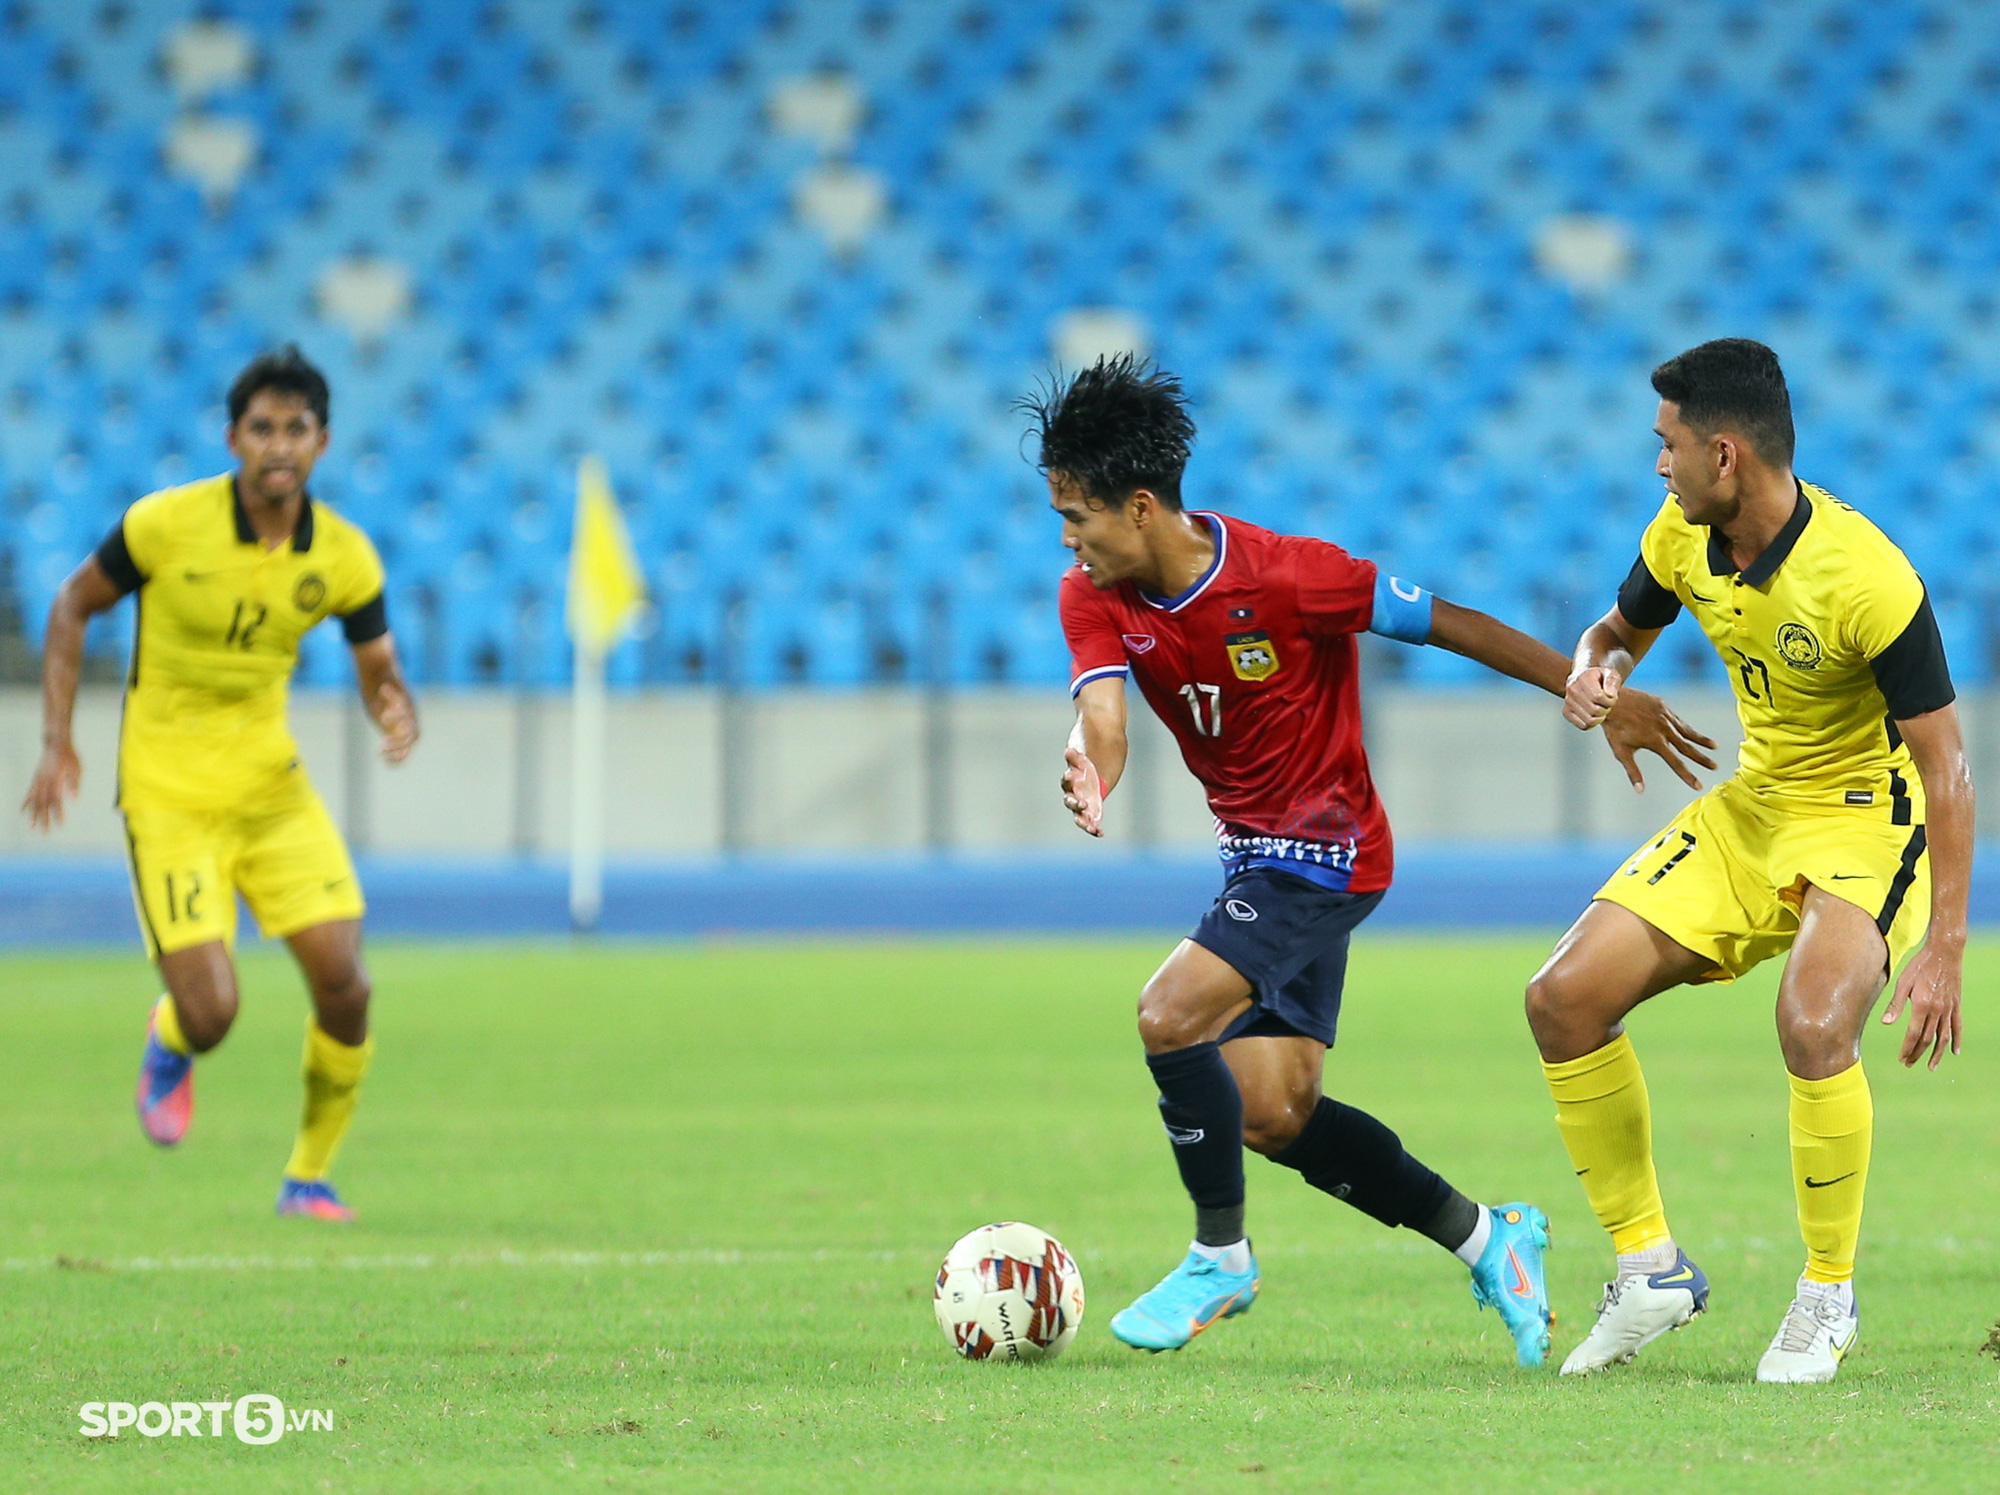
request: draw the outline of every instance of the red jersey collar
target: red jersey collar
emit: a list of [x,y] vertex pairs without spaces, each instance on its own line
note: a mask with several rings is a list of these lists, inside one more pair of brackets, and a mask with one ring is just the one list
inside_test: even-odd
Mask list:
[[1210,565],[1194,583],[1173,599],[1159,598],[1141,588],[1134,587],[1142,601],[1148,606],[1171,613],[1178,613],[1199,597],[1220,573],[1226,558],[1228,538],[1226,523],[1222,515],[1211,511],[1193,511],[1193,515],[1209,524],[1215,538],[1215,555]]

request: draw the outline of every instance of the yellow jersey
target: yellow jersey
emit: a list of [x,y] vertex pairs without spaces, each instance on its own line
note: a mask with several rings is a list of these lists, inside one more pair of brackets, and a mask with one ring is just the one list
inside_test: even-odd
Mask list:
[[1799,483],[1795,509],[1776,539],[1747,567],[1738,571],[1720,534],[1689,522],[1671,494],[1643,534],[1639,558],[1619,593],[1620,612],[1639,629],[1661,629],[1688,607],[1727,666],[1744,733],[1737,778],[1759,796],[1802,804],[1872,809],[1895,824],[1923,824],[1922,785],[1895,723],[1939,709],[1954,699],[1942,641],[1923,583],[1903,553],[1867,518],[1820,487]]
[[273,549],[261,543],[237,494],[234,475],[225,474],[147,495],[130,506],[96,553],[101,567],[121,592],[138,591],[136,634],[125,698],[119,761],[119,806],[229,809],[279,787],[300,768],[286,717],[288,687],[302,634],[329,615],[341,616],[349,643],[362,643],[387,633],[381,561],[363,531],[308,496],[290,539]]

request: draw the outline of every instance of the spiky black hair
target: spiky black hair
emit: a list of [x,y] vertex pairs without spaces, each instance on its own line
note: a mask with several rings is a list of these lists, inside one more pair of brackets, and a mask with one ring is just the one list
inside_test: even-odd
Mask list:
[[1681,420],[1705,438],[1728,426],[1747,438],[1765,463],[1782,469],[1792,462],[1795,442],[1794,424],[1787,386],[1777,354],[1771,348],[1750,339],[1726,338],[1708,342],[1677,355],[1654,370],[1650,381],[1661,398],[1678,405]]
[[296,344],[287,344],[281,349],[259,355],[241,371],[229,390],[227,404],[231,423],[239,422],[256,393],[266,389],[303,398],[323,428],[328,423],[331,393],[324,375],[306,359]]
[[1181,509],[1180,483],[1196,435],[1180,380],[1133,353],[1102,357],[1092,366],[1067,378],[1055,373],[1032,394],[1015,403],[1030,418],[1030,434],[1039,438],[1038,470],[1071,481],[1091,497],[1112,508],[1121,508],[1136,489],[1147,489],[1172,511]]

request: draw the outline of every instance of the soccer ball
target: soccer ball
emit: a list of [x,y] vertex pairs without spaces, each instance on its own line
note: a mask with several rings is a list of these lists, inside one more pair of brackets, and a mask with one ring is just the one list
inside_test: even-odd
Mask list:
[[935,1311],[944,1334],[961,1356],[975,1360],[1031,1360],[1055,1357],[1073,1340],[1084,1314],[1084,1288],[1079,1270],[1062,1244],[1042,1230],[1024,1223],[1002,1222],[983,1226],[965,1235],[951,1248],[937,1274],[934,1298]]

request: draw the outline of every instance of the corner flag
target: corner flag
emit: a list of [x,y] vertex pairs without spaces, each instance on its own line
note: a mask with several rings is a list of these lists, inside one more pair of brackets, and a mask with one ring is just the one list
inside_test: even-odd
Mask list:
[[575,519],[568,582],[567,618],[570,635],[579,652],[602,655],[615,643],[646,594],[625,522],[612,495],[604,463],[591,455],[579,464]]
[[602,911],[605,837],[606,708],[605,657],[645,597],[644,586],[627,529],[611,492],[603,462],[592,455],[580,463],[568,588],[568,626],[575,648],[572,705],[570,904],[573,926],[585,930],[596,928]]

